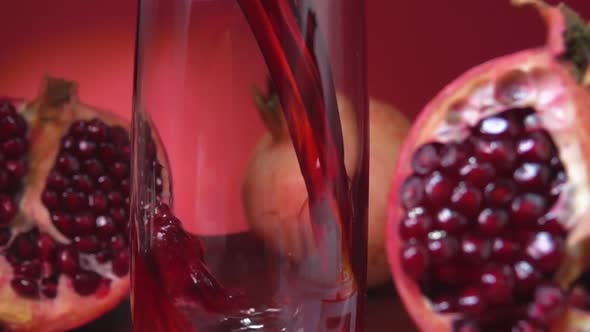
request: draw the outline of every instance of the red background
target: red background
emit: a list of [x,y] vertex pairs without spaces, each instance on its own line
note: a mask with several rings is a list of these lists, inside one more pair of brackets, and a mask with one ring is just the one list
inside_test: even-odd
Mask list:
[[[393,1],[388,0],[368,0],[369,88],[371,94],[392,102],[408,114],[414,114],[439,90],[454,77],[470,67],[491,58],[542,43],[544,39],[544,29],[541,21],[532,9],[513,9],[508,0]],[[0,7],[0,94],[31,97],[37,92],[40,77],[44,72],[77,80],[81,86],[81,97],[85,102],[129,115],[131,103],[132,71],[136,1],[105,0],[94,2],[74,0],[20,0],[3,2]],[[581,12],[585,17],[590,18],[590,2],[586,0],[567,0],[568,4]]]

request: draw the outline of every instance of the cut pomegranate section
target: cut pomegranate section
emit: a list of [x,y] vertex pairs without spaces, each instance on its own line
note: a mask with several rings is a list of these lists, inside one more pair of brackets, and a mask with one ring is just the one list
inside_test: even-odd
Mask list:
[[547,46],[491,61],[472,70],[453,83],[428,105],[415,124],[402,151],[392,184],[388,212],[388,253],[397,288],[407,308],[423,331],[575,331],[575,327],[590,323],[587,305],[574,304],[573,298],[588,298],[587,280],[581,276],[590,267],[586,242],[590,234],[588,198],[590,194],[589,127],[590,94],[586,85],[589,60],[585,52],[582,62],[577,51],[590,48],[590,31],[573,12],[565,7],[551,7],[539,1],[515,1],[534,4],[550,24],[550,39]]
[[[80,104],[76,97],[76,84],[64,80],[47,78],[41,96],[33,102],[22,102],[10,99],[0,99],[0,275],[0,303],[10,305],[0,305],[0,324],[13,331],[62,331],[77,327],[99,316],[117,304],[129,291],[129,251],[127,242],[129,203],[130,140],[126,123],[109,113]],[[150,160],[155,166],[160,164],[154,154]],[[157,175],[161,178],[163,168],[159,166]]]

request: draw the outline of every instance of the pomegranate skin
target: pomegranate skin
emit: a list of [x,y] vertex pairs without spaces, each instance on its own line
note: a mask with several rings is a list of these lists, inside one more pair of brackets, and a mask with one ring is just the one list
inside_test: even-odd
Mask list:
[[[387,207],[386,244],[389,261],[397,290],[415,324],[423,331],[455,331],[455,323],[463,317],[459,314],[436,313],[429,300],[425,298],[417,282],[407,275],[400,261],[400,251],[404,242],[399,233],[399,222],[404,214],[399,191],[404,180],[412,173],[410,161],[414,152],[423,144],[442,137],[449,142],[455,136],[462,137],[465,123],[474,124],[485,115],[492,115],[513,107],[534,107],[544,118],[542,125],[554,139],[567,172],[575,178],[570,181],[576,196],[568,197],[574,202],[568,206],[564,225],[568,232],[566,248],[567,257],[556,274],[557,281],[563,286],[571,284],[581,271],[587,267],[587,262],[581,262],[588,254],[580,251],[580,245],[590,232],[590,209],[578,200],[586,201],[590,181],[587,176],[590,172],[590,113],[590,93],[588,88],[576,81],[568,65],[558,58],[565,50],[563,33],[566,24],[559,9],[534,1],[517,1],[535,4],[550,27],[547,45],[491,60],[468,71],[456,79],[441,91],[422,111],[413,125],[402,149],[393,173]],[[588,322],[588,317],[579,310],[570,306],[559,319],[551,324],[550,331],[574,331]],[[520,89],[511,91],[509,81],[514,79]]]
[[[37,99],[29,101],[15,98],[0,98],[11,103],[17,113],[26,120],[28,128],[27,137],[30,142],[26,160],[27,164],[23,187],[18,202],[18,214],[4,229],[10,229],[15,239],[27,234],[35,234],[38,248],[33,260],[16,260],[10,251],[13,245],[0,248],[0,326],[10,331],[39,332],[56,332],[74,329],[101,316],[121,302],[129,293],[130,285],[127,249],[128,197],[129,123],[108,111],[79,103],[76,92],[78,86],[72,82],[47,77],[43,83],[41,94]],[[91,211],[89,202],[86,211],[71,211],[71,206],[66,207],[65,196],[53,191],[46,196],[50,175],[59,168],[70,187],[81,185],[72,180],[82,179],[84,195],[99,188],[109,193],[109,202],[103,199],[102,211]],[[96,141],[101,142],[93,154],[85,158],[93,161],[93,166],[104,165],[90,170],[82,159],[65,157],[83,153],[82,148],[65,153],[66,145],[85,141],[84,146],[90,146]],[[72,214],[68,220],[73,223],[76,234],[68,234],[60,232],[59,223],[52,216],[51,208],[62,208],[55,215]],[[156,159],[167,169],[168,162],[157,135],[153,135],[157,149]],[[25,287],[33,280],[34,284],[29,297],[23,296],[23,291],[13,286],[17,280],[23,280]],[[26,272],[27,263],[38,263],[41,259],[41,271]],[[110,150],[101,150],[124,136],[125,142]],[[165,170],[161,180],[164,187],[169,188],[169,177]],[[101,184],[99,178],[110,178],[109,190]],[[76,255],[58,256],[63,252],[72,250]],[[77,139],[71,139],[75,132],[79,133]],[[100,252],[96,252],[96,243],[100,244]],[[102,173],[89,176],[98,169]],[[22,279],[22,273],[30,279]],[[115,177],[119,183],[112,184]],[[56,196],[62,200],[53,201]]]
[[[288,134],[285,130],[272,133],[266,133],[260,140],[254,150],[242,185],[242,197],[248,221],[254,232],[264,239],[271,249],[296,261],[302,260],[314,246],[307,205],[307,190],[299,169],[299,165]],[[394,165],[398,151],[409,127],[409,122],[406,117],[390,106],[372,98],[369,103],[370,133],[370,144],[368,248],[368,268],[367,283],[369,287],[375,287],[390,280],[390,273],[385,250],[384,232],[385,212],[387,186],[390,175],[389,171]],[[345,153],[345,165],[350,179],[356,167],[358,152],[354,113],[347,99],[341,95],[338,99],[342,125]]]

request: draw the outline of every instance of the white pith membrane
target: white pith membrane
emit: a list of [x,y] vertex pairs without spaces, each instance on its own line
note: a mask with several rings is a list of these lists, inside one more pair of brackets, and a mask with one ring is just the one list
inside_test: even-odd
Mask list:
[[[98,273],[104,279],[96,291],[89,295],[81,295],[73,289],[72,277],[62,273],[58,274],[57,297],[49,298],[40,293],[39,298],[28,298],[18,295],[10,284],[13,274],[0,273],[0,329],[5,328],[11,331],[52,332],[68,330],[99,317],[112,308],[128,294],[129,286],[129,273],[122,277],[114,274],[111,261],[100,263],[96,260],[95,255],[79,252],[79,263],[82,268]],[[51,117],[42,119],[38,112],[30,112],[41,107],[38,100],[29,103],[15,102],[18,113],[26,117],[29,127],[28,138],[34,140],[31,135],[40,135],[30,149],[28,154],[36,156],[36,160],[27,160],[31,170],[25,177],[23,191],[18,199],[18,214],[9,225],[12,231],[12,237],[8,244],[0,249],[9,248],[16,237],[37,227],[39,232],[49,234],[58,245],[72,244],[72,240],[59,232],[50,217],[49,211],[39,197],[45,188],[47,176],[52,170],[61,145],[59,143],[74,121],[99,118],[107,126],[121,126],[129,131],[127,123],[107,111],[95,109],[79,103],[74,89],[69,100],[61,106],[47,108],[42,115]],[[169,175],[163,166],[161,177],[165,195],[169,195]],[[12,267],[3,254],[0,258],[0,271],[13,271]],[[160,144],[156,144],[158,160],[166,160]],[[40,126],[35,122],[46,121]],[[34,128],[41,129],[35,133]]]
[[[550,53],[541,48],[539,52],[529,51],[492,61],[477,68],[462,77],[471,77],[473,83],[465,85],[461,78],[445,89],[432,104],[433,110],[418,120],[420,130],[415,129],[411,147],[405,147],[405,153],[410,153],[423,144],[430,142],[448,143],[461,141],[471,134],[470,130],[482,119],[511,109],[524,108],[534,109],[541,127],[548,131],[556,146],[567,175],[567,180],[557,201],[545,215],[554,213],[567,231],[566,256],[555,276],[555,281],[568,293],[569,288],[590,263],[587,240],[590,224],[581,222],[590,215],[590,182],[588,176],[590,166],[584,151],[590,144],[590,133],[576,122],[584,117],[583,112],[590,112],[590,102],[578,96],[588,94],[584,87],[577,85],[570,73]],[[423,316],[429,311],[433,312],[424,319],[435,321],[421,326],[437,327],[443,331],[452,331],[452,323],[462,319],[462,314],[435,314],[430,301],[424,296],[420,299],[412,299],[415,293],[422,294],[417,283],[407,276],[398,262],[391,264],[395,274],[403,276],[396,279],[399,293],[406,302],[423,301],[423,308],[417,308],[406,304],[415,320]],[[561,317],[551,324],[551,331],[576,331],[583,326],[587,332],[590,321],[583,310],[569,306]],[[404,241],[396,233],[388,251],[397,255]],[[396,177],[404,180],[411,172],[410,165],[398,165]],[[395,200],[397,206],[390,206],[390,215],[400,216],[399,198]],[[388,231],[397,233],[397,227]],[[396,193],[391,194],[397,198]]]

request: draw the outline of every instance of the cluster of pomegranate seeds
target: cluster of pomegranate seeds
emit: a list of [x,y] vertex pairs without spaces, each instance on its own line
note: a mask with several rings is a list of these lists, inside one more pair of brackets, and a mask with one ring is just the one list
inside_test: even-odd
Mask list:
[[18,210],[18,197],[21,193],[23,188],[23,179],[26,173],[26,153],[28,149],[27,126],[25,119],[17,113],[15,107],[8,101],[0,100],[0,248],[5,247],[11,238],[11,232],[8,227],[10,223],[16,215]]
[[[71,277],[74,289],[81,295],[93,294],[101,284],[109,284],[108,278],[94,271],[94,266],[110,263],[112,272],[119,277],[125,276],[129,269],[129,257],[127,239],[130,181],[129,173],[130,159],[130,142],[126,128],[116,126],[109,126],[99,119],[77,121],[71,125],[67,133],[62,139],[60,148],[53,167],[48,177],[41,199],[51,216],[51,220],[58,230],[71,240],[71,244],[66,246],[51,243],[52,239],[47,237],[47,248],[46,260],[53,263],[55,279],[62,273]],[[38,241],[33,234],[33,241]]]
[[466,318],[456,327],[458,331],[544,331],[563,305],[565,295],[560,288],[547,282],[552,278],[563,259],[566,231],[550,211],[560,194],[567,177],[553,141],[549,134],[537,125],[533,109],[512,109],[485,118],[472,128],[469,137],[462,141],[446,143],[430,142],[419,147],[412,156],[412,173],[400,187],[400,202],[405,212],[399,231],[404,243],[400,252],[402,265],[408,275],[419,283],[423,293],[431,302],[433,310],[442,313],[461,313]]
[[6,258],[13,267],[14,275],[11,284],[14,290],[23,297],[37,298],[41,296],[53,299],[57,294],[57,283],[61,273],[71,277],[73,289],[80,295],[89,295],[95,293],[100,286],[110,284],[109,278],[94,271],[98,266],[111,263],[110,269],[114,275],[121,277],[129,273],[129,255],[126,237],[128,224],[129,198],[129,188],[130,142],[126,129],[116,126],[110,127],[98,119],[89,121],[78,121],[71,125],[67,134],[62,140],[55,164],[48,177],[45,188],[41,195],[41,200],[49,212],[53,223],[60,232],[71,239],[71,244],[67,245],[58,244],[52,237],[34,228],[27,232],[16,235],[6,251]]

